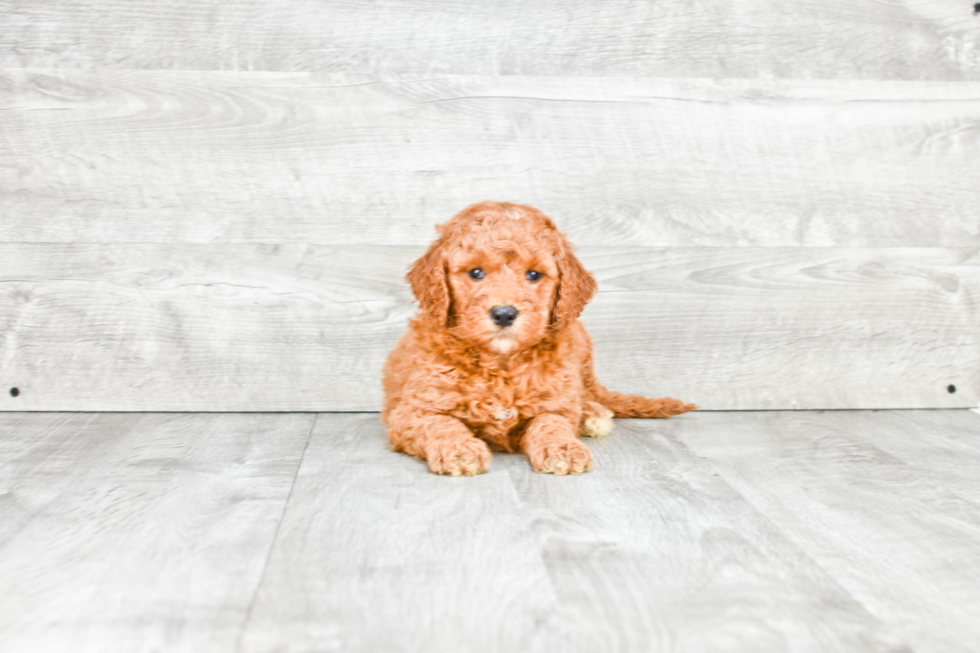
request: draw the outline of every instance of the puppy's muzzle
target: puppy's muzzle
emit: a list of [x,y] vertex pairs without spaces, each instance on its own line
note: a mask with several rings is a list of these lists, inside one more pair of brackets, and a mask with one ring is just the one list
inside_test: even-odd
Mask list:
[[490,316],[494,323],[502,328],[511,326],[517,318],[519,313],[515,307],[508,305],[494,306],[490,311]]

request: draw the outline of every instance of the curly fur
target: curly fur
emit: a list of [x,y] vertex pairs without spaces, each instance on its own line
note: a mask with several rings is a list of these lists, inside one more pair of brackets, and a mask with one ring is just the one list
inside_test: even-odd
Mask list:
[[[609,391],[595,380],[591,341],[578,316],[596,291],[596,282],[573,254],[573,249],[548,217],[533,207],[487,201],[468,207],[438,228],[440,236],[406,275],[421,309],[387,360],[384,373],[385,405],[382,417],[394,448],[425,460],[435,474],[472,475],[488,471],[492,449],[524,452],[537,472],[576,474],[592,469],[591,453],[577,436],[604,437],[612,430],[612,417],[671,417],[697,408],[671,398],[653,399]],[[514,306],[520,313],[512,326],[500,327],[490,318],[490,309],[502,305]],[[474,280],[468,273],[478,267],[486,277]],[[524,276],[531,269],[542,275],[533,282]]]

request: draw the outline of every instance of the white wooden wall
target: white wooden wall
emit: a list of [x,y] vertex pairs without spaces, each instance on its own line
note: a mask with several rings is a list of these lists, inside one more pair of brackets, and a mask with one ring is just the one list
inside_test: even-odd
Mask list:
[[980,17],[962,0],[779,2],[769,0],[494,2],[124,1],[0,2],[0,410],[377,410],[381,402],[380,366],[413,310],[403,271],[434,236],[434,225],[471,203],[489,198],[533,204],[557,219],[600,281],[600,294],[583,316],[596,341],[600,376],[614,389],[682,397],[713,409],[958,407],[980,402]]

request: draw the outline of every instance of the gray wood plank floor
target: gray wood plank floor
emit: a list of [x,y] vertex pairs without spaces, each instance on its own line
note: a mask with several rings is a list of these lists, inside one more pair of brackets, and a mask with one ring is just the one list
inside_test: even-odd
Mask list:
[[498,454],[489,473],[471,480],[435,477],[418,460],[390,452],[378,414],[7,413],[0,415],[0,651],[73,651],[689,651],[976,651],[980,640],[980,416],[970,411],[701,412],[666,421],[619,420],[611,437],[589,442],[597,465],[590,475],[560,478],[532,473],[521,455]]

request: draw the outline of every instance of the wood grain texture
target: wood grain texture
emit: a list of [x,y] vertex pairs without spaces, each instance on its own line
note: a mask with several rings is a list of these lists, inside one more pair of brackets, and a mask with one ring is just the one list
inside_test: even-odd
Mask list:
[[478,647],[487,650],[524,650],[524,638],[547,613],[554,600],[541,559],[508,476],[503,473],[487,474],[456,484],[429,473],[423,462],[391,451],[378,414],[319,416],[269,563],[242,639],[241,651],[274,651],[287,642],[290,651],[460,651]]
[[[897,636],[911,651],[944,653],[974,651],[980,638],[980,592],[980,503],[975,492],[962,494],[962,478],[975,470],[975,454],[980,436],[980,418],[966,411],[956,418],[957,439],[969,440],[974,456],[949,449],[942,417],[914,414],[881,419],[874,413],[755,413],[753,419],[731,419],[725,414],[710,414],[674,425],[676,437],[687,444],[693,453],[707,460],[728,482]],[[917,457],[903,459],[910,447],[930,453],[924,465]]]
[[[332,247],[309,245],[166,245],[0,244],[0,388],[19,387],[19,397],[0,392],[0,410],[352,411],[381,407],[380,375],[384,358],[404,329],[414,305],[402,275],[421,247]],[[582,248],[581,259],[600,281],[600,292],[582,316],[595,341],[598,378],[616,390],[681,397],[713,409],[973,407],[980,398],[980,264],[977,249],[637,248]]]
[[324,653],[330,651],[554,651],[806,653],[810,651],[952,653],[973,651],[980,636],[980,503],[974,479],[980,447],[980,416],[966,410],[694,413],[669,420],[618,420],[611,437],[589,441],[596,469],[578,478],[534,474],[521,454],[496,454],[488,474],[473,478],[435,477],[419,460],[390,451],[378,414],[265,415],[59,414],[0,414],[0,527],[31,513],[0,538],[0,647],[6,653],[175,651]]
[[354,2],[297,0],[292,2],[104,0],[95,5],[67,0],[40,2],[5,0],[0,6],[4,19],[0,33],[0,65],[92,68],[389,72],[425,75],[452,73],[566,75],[906,79],[980,79],[980,27],[972,14],[972,3],[955,0],[827,0],[817,3],[789,3],[770,0],[709,0],[704,2],[615,0],[597,3],[586,0],[544,0],[532,4],[510,0],[474,4],[453,0]]
[[48,651],[96,652],[165,651],[233,651],[257,586],[315,416],[311,415],[202,415],[118,414],[74,415],[21,413],[0,416],[0,462],[2,490],[0,524],[13,516],[18,526],[0,544],[0,649],[9,653]]
[[237,242],[345,244],[427,244],[435,225],[477,200],[496,199],[533,204],[553,216],[576,244],[611,246],[980,246],[980,186],[980,82],[795,81],[457,76],[415,77],[337,74],[164,71],[59,71],[6,69],[0,79],[0,242]]
[[10,413],[0,416],[0,549],[49,505],[74,490],[77,482],[102,460],[144,420],[142,415],[83,413]]
[[895,644],[879,622],[804,555],[670,433],[672,426],[623,423],[613,436],[590,443],[596,457],[596,471],[570,479],[533,474],[522,455],[498,454],[488,474],[464,480],[429,475],[423,462],[390,451],[377,415],[334,415],[319,418],[241,642],[243,651],[575,651],[886,651]]
[[942,487],[948,492],[980,506],[980,476],[976,472],[980,467],[980,420],[972,411],[885,411],[870,413],[859,413],[851,417],[835,415],[833,419],[844,420],[850,429],[883,453],[897,459],[923,477],[932,479],[935,484]]
[[606,249],[585,256],[589,267],[597,273],[602,290],[582,318],[596,341],[596,368],[600,379],[612,378],[620,391],[685,397],[710,409],[727,409],[969,407],[980,394],[980,253],[976,250],[878,249],[661,249],[638,248],[620,250]]

